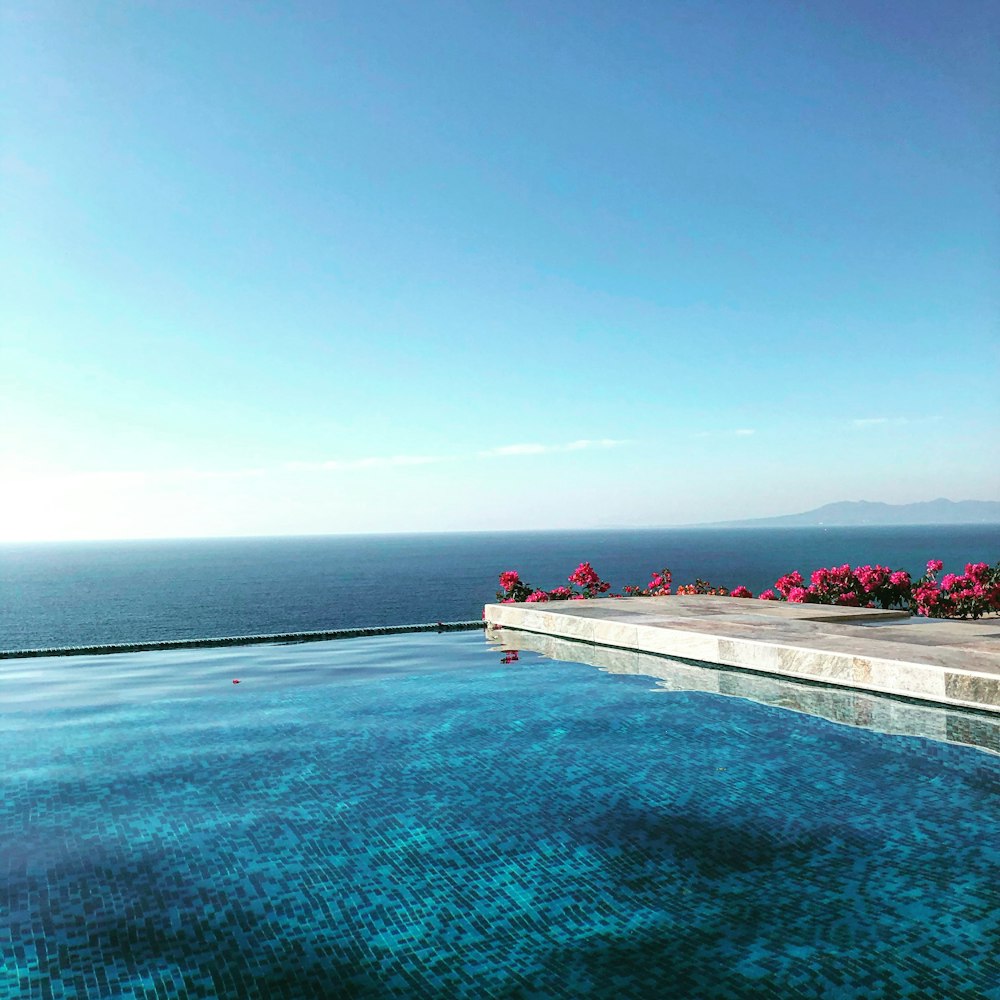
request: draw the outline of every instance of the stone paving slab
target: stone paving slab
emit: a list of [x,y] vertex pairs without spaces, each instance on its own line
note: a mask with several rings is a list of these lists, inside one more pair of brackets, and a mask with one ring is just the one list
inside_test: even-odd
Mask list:
[[740,668],[771,674],[1000,713],[1000,619],[992,618],[971,622],[917,619],[900,612],[752,601],[736,598],[676,595],[665,597],[486,605],[485,618],[491,625],[601,645]]

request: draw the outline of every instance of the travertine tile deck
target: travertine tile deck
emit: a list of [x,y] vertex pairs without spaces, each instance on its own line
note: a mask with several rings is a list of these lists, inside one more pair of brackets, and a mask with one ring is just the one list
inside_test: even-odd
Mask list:
[[534,604],[488,604],[485,619],[494,626],[600,645],[748,669],[787,678],[813,681],[933,702],[1000,713],[1000,619],[994,617],[973,622],[912,619],[905,613],[715,597],[673,595],[669,597],[612,599]]

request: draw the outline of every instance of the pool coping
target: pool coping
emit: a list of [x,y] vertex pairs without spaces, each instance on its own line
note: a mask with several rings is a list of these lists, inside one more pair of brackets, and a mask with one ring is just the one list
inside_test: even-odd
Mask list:
[[442,633],[480,629],[484,627],[484,621],[459,621],[401,625],[360,627],[318,631],[306,631],[181,639],[169,639],[103,644],[0,650],[0,660],[11,659],[63,656],[104,655],[141,652],[272,644],[289,644],[427,632]]
[[969,621],[914,619],[906,612],[805,605],[697,595],[667,596],[544,603],[486,604],[483,614],[491,632],[505,628],[599,645],[679,658],[951,706],[1000,713],[1000,618]]

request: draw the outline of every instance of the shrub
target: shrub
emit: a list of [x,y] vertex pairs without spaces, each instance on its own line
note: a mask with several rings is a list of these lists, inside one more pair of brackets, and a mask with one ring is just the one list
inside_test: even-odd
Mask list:
[[[986,562],[966,564],[964,574],[947,574],[938,581],[937,574],[944,568],[940,559],[927,562],[927,573],[914,583],[908,573],[876,564],[851,568],[849,564],[813,571],[808,587],[801,573],[793,571],[784,575],[757,597],[761,600],[886,609],[908,609],[912,614],[942,618],[978,619],[986,614],[1000,613],[1000,562],[991,568]],[[547,591],[535,588],[521,580],[517,571],[505,571],[499,575],[500,589],[495,596],[503,603],[593,599],[604,594],[614,598],[625,596],[667,596],[671,593],[672,575],[667,567],[653,574],[647,587],[625,585],[621,593],[609,593],[611,585],[600,577],[589,562],[583,562],[568,577],[569,586],[562,585]],[[675,592],[680,595],[703,595],[753,598],[752,592],[742,585],[733,588],[717,587],[699,578],[692,584],[680,584]]]

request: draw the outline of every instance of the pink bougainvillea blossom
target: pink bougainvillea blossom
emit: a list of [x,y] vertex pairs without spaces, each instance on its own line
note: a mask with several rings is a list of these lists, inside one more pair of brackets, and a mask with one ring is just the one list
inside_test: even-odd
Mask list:
[[[938,580],[937,575],[943,568],[942,560],[928,560],[926,576],[914,581],[906,570],[894,570],[877,563],[860,565],[852,569],[849,564],[816,569],[810,573],[808,587],[798,570],[785,574],[758,596],[761,600],[871,608],[906,609],[915,614],[937,617],[978,618],[985,614],[1000,613],[1000,562],[992,567],[984,562],[967,562],[962,573],[949,573]],[[512,570],[501,573],[497,600],[506,603],[593,599],[605,595],[619,599],[623,596],[669,596],[673,582],[670,570],[665,568],[651,574],[648,586],[625,585],[620,592],[609,594],[611,585],[600,577],[589,562],[581,562],[569,577],[570,586],[560,585],[548,591],[533,587]],[[699,578],[694,583],[682,584],[675,589],[678,595],[732,596],[749,599],[754,594],[742,584],[730,592],[725,586],[715,586]]]
[[579,586],[588,587],[593,585],[599,582],[599,577],[589,562],[582,562],[568,578],[570,582]]
[[798,571],[794,571],[779,578],[775,584],[775,589],[788,599],[788,594],[793,588],[798,589],[802,588],[804,581],[802,575]]

